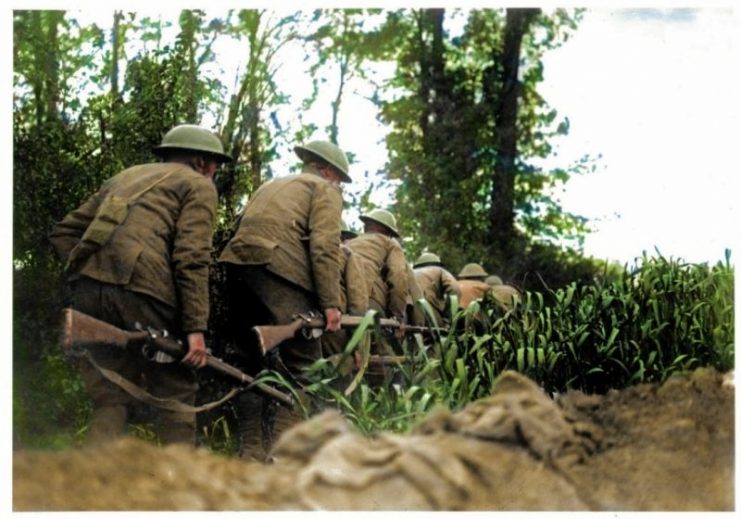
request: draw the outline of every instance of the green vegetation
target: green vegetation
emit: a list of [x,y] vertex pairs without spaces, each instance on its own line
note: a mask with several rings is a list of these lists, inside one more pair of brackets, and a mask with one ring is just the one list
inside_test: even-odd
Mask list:
[[[576,389],[589,393],[600,393],[642,382],[662,382],[673,374],[706,365],[726,372],[734,367],[734,274],[729,259],[712,267],[702,264],[686,264],[675,260],[644,257],[639,267],[631,271],[626,269],[614,281],[583,285],[573,284],[551,292],[551,304],[539,293],[527,292],[522,303],[506,311],[489,300],[455,312],[452,327],[458,331],[423,348],[416,348],[412,363],[401,367],[391,382],[373,389],[364,384],[347,396],[328,382],[339,375],[331,364],[320,362],[316,366],[320,381],[314,387],[315,394],[333,403],[363,431],[404,430],[437,404],[453,409],[459,409],[474,400],[488,395],[497,376],[504,370],[516,370],[535,380],[550,394]],[[414,348],[405,344],[407,353]]]

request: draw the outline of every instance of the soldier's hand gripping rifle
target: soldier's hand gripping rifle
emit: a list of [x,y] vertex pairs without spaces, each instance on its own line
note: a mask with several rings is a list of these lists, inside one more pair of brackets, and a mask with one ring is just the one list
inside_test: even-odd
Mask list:
[[[67,354],[74,355],[92,346],[101,345],[124,349],[133,348],[139,348],[145,353],[150,349],[163,352],[179,360],[188,352],[182,342],[168,336],[167,332],[158,332],[154,330],[127,331],[83,313],[70,308],[65,308],[64,315],[63,348]],[[219,372],[232,378],[245,385],[250,385],[265,394],[289,406],[293,405],[292,397],[262,383],[255,383],[254,378],[208,353],[206,365]]]
[[[326,326],[326,322],[323,316],[313,313],[297,314],[292,322],[281,325],[266,325],[256,326],[252,328],[258,339],[261,352],[264,355],[285,341],[295,336],[299,330],[320,333]],[[447,333],[448,329],[444,328],[404,325],[404,333],[429,333],[434,332]],[[342,315],[340,325],[344,329],[352,329],[358,327],[365,318],[360,316]],[[402,327],[401,323],[395,319],[381,318],[375,317],[375,323],[382,328],[393,329],[398,329]]]

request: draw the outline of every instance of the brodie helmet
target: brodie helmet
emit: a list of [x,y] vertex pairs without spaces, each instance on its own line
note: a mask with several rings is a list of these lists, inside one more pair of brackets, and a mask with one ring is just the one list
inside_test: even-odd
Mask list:
[[304,163],[311,160],[312,156],[317,157],[331,165],[337,169],[343,182],[351,182],[352,180],[349,174],[349,162],[344,151],[334,144],[328,141],[317,140],[304,145],[298,145],[294,147],[294,151]]
[[376,209],[367,214],[360,217],[363,222],[371,221],[379,224],[391,231],[391,232],[396,238],[400,237],[397,227],[395,218],[391,212],[383,209]]
[[169,150],[185,150],[203,152],[210,156],[218,162],[231,162],[232,158],[224,152],[223,144],[218,136],[212,132],[196,125],[188,124],[183,124],[175,127],[168,131],[163,138],[161,144],[154,148],[154,152],[160,156],[165,152]]

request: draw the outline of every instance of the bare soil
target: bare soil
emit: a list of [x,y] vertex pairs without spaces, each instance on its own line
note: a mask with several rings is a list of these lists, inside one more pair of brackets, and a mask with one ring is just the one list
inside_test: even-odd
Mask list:
[[688,375],[674,377],[661,386],[641,385],[599,396],[572,392],[551,399],[530,380],[510,371],[499,379],[490,397],[474,402],[458,413],[438,409],[406,435],[381,434],[369,439],[359,436],[337,412],[327,411],[287,431],[276,446],[274,464],[261,464],[222,457],[203,449],[172,446],[161,448],[129,437],[101,447],[58,452],[18,451],[13,455],[13,506],[15,511],[166,510],[463,510],[734,511],[734,387],[729,378],[709,369],[700,369]]

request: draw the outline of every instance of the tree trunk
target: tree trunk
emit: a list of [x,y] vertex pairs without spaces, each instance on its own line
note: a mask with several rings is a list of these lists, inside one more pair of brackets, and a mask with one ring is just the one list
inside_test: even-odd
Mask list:
[[[444,82],[445,74],[445,63],[443,39],[443,31],[444,9],[426,9],[421,11],[417,19],[418,27],[419,62],[420,66],[419,92],[420,98],[425,105],[420,117],[420,122],[426,154],[433,155],[439,153],[439,140],[436,136],[435,127],[442,123],[443,109],[441,98],[447,98]],[[431,43],[427,43],[430,33],[432,39]]]
[[494,116],[496,131],[496,144],[497,156],[492,177],[493,188],[491,193],[490,224],[490,240],[493,246],[506,257],[510,254],[516,234],[514,223],[514,190],[516,173],[517,143],[518,134],[517,129],[518,101],[520,96],[519,69],[522,38],[540,9],[507,9],[503,47],[501,53],[497,50],[494,57],[496,72],[495,76],[498,87],[498,95],[494,102]]
[[199,23],[197,18],[192,11],[184,10],[181,16],[181,26],[180,41],[183,49],[184,69],[184,104],[183,108],[185,120],[192,123],[197,123],[197,113],[198,101],[196,97],[197,73],[198,73],[195,54],[197,45],[195,40],[197,29]]
[[123,16],[121,11],[114,11],[114,16],[112,32],[112,46],[111,69],[111,96],[114,103],[116,103],[119,99],[119,67],[118,63],[120,58],[119,54],[121,46],[120,23]]
[[337,144],[338,136],[338,117],[341,103],[349,65],[349,55],[344,55],[340,61],[340,73],[338,90],[335,99],[331,104],[332,112],[332,119],[329,131],[329,138],[332,143]]
[[59,86],[58,37],[58,26],[63,19],[64,11],[32,11],[29,13],[31,33],[34,42],[33,51],[34,68],[37,72],[32,75],[32,88],[34,95],[34,101],[37,125],[41,126],[46,122],[57,118],[59,102]]
[[44,62],[46,99],[47,103],[46,115],[47,121],[58,119],[58,115],[60,102],[59,81],[59,62],[58,55],[59,49],[58,32],[59,26],[63,20],[64,16],[64,11],[49,11],[47,19],[48,26],[46,43],[44,51],[45,58]]

